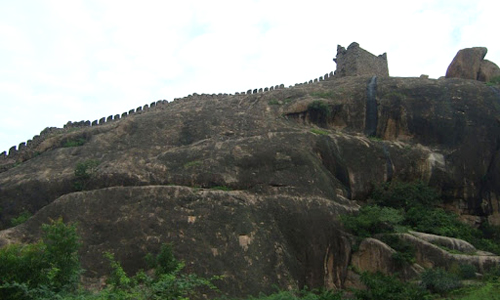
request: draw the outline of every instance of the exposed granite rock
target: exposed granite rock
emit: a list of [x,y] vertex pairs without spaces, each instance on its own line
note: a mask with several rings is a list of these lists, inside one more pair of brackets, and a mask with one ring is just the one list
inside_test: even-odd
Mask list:
[[80,254],[87,282],[104,282],[100,278],[111,271],[103,254],[106,250],[113,252],[126,270],[132,273],[146,266],[144,258],[147,253],[157,253],[162,243],[173,242],[176,256],[185,261],[187,271],[210,275],[225,275],[225,279],[217,284],[225,293],[236,295],[260,292],[271,293],[274,285],[286,288],[316,287],[325,286],[336,289],[343,287],[350,255],[350,242],[341,231],[336,216],[349,213],[358,207],[348,202],[341,204],[320,197],[260,196],[242,191],[227,192],[174,186],[144,186],[140,187],[115,187],[68,194],[59,198],[38,212],[36,216],[20,226],[0,232],[0,246],[14,242],[32,242],[39,236],[41,223],[60,217],[67,221],[77,222],[83,245]]
[[[311,84],[253,94],[209,96],[195,95],[169,103],[163,103],[115,121],[96,126],[50,131],[42,142],[33,147],[36,156],[0,161],[0,207],[0,227],[9,228],[11,218],[26,210],[36,214],[26,224],[0,232],[3,241],[32,241],[38,236],[38,226],[50,217],[62,216],[69,221],[77,221],[84,240],[83,261],[87,277],[97,279],[106,273],[101,252],[114,251],[129,273],[145,266],[142,257],[145,253],[157,250],[161,242],[174,242],[177,255],[189,262],[187,270],[207,274],[227,274],[227,282],[221,283],[224,293],[239,296],[267,291],[275,284],[284,289],[305,286],[339,288],[354,280],[346,270],[350,257],[350,241],[339,226],[339,215],[355,210],[357,200],[366,200],[374,184],[394,180],[422,180],[441,191],[447,203],[458,211],[494,220],[499,216],[500,174],[499,142],[500,138],[500,91],[477,81],[459,79],[433,80],[422,78],[400,78],[378,77],[376,83],[377,119],[374,138],[365,136],[367,91],[371,76],[353,76],[326,80]],[[75,169],[78,163],[91,159],[101,161],[96,171],[86,185],[88,191],[78,192],[75,187]],[[308,105],[321,100],[331,111],[321,122],[311,114]],[[64,148],[65,141],[82,137],[86,142],[83,146]]]
[[469,264],[475,266],[478,271],[482,273],[498,266],[500,262],[500,257],[490,253],[482,251],[475,252],[474,255],[468,254],[454,254],[434,244],[412,234],[400,234],[401,238],[412,243],[416,250],[416,262],[420,265],[426,268],[441,267],[439,268],[449,269],[457,265]]
[[478,80],[480,81],[487,82],[494,77],[500,76],[500,68],[494,63],[484,59],[488,49],[484,47],[474,47],[460,50],[455,57],[449,66],[446,73],[446,78],[458,78]]
[[393,259],[393,254],[397,252],[386,244],[379,240],[374,238],[366,238],[360,243],[359,250],[352,255],[351,263],[355,270],[362,272],[371,272],[373,273],[380,272],[387,275],[392,275],[396,273],[402,278],[408,280],[417,277],[422,268],[417,265],[408,265],[402,266]]
[[488,60],[482,60],[480,68],[478,74],[477,80],[485,82],[488,82],[492,79],[500,76],[500,67],[494,63]]
[[432,234],[410,231],[409,233],[414,236],[431,243],[440,246],[442,246],[448,249],[462,252],[466,254],[474,254],[478,251],[474,246],[467,242],[463,240],[454,238],[446,237]]

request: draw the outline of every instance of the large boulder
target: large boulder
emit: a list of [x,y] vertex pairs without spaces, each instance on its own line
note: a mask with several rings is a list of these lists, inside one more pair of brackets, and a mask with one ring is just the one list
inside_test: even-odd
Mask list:
[[480,69],[478,73],[478,78],[476,78],[480,81],[487,82],[496,77],[500,76],[500,67],[499,67],[494,63],[488,60],[483,60],[481,63]]
[[373,273],[380,272],[387,275],[398,273],[401,278],[408,279],[414,278],[419,274],[422,269],[419,265],[403,265],[393,258],[396,251],[386,244],[379,240],[374,238],[366,238],[359,244],[359,250],[352,255],[351,264],[357,272],[371,272]]
[[446,73],[446,78],[459,78],[477,80],[485,82],[489,81],[492,77],[500,76],[500,68],[494,63],[484,59],[488,49],[484,47],[474,47],[460,50],[457,54],[449,66]]

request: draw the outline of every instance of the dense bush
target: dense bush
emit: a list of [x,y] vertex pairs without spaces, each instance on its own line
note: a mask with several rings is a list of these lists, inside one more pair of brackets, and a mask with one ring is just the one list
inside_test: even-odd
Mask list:
[[147,259],[151,267],[155,269],[155,275],[151,276],[142,271],[140,271],[133,276],[128,276],[120,264],[111,253],[106,253],[105,257],[109,260],[111,268],[111,272],[107,279],[105,288],[97,293],[90,293],[85,291],[64,296],[64,299],[94,300],[109,299],[132,299],[136,300],[157,299],[188,299],[192,296],[203,291],[211,290],[216,291],[217,289],[213,284],[214,280],[220,279],[220,277],[213,277],[208,279],[192,274],[180,274],[185,265],[176,259],[173,254],[172,245],[168,244],[164,244],[161,248],[160,253],[156,255],[148,255]]
[[397,277],[384,275],[380,273],[363,273],[361,276],[361,281],[366,285],[367,289],[365,290],[355,290],[356,299],[371,300],[419,300],[424,299],[429,294],[426,290],[419,286],[413,284],[400,281]]
[[343,300],[343,292],[321,291],[313,291],[305,289],[301,291],[279,291],[273,294],[269,295],[261,295],[257,297],[252,297],[246,298],[249,300],[300,300],[298,299],[305,300]]
[[[407,228],[423,232],[462,239],[469,242],[479,249],[489,251],[500,255],[500,228],[496,226],[491,226],[486,222],[482,224],[480,228],[474,228],[460,221],[457,214],[445,211],[444,209],[437,207],[442,202],[437,191],[421,182],[413,182],[409,183],[395,181],[386,183],[374,187],[371,197],[372,201],[377,206],[371,205],[365,206],[363,210],[371,211],[368,207],[377,207],[398,209],[402,212],[403,220],[394,226],[395,229]],[[371,214],[360,213],[357,218],[361,220],[349,220],[349,224],[345,223],[346,228],[350,229],[353,233],[362,237],[367,237],[366,232],[359,230],[358,226],[351,225],[357,223],[374,225],[378,229],[376,220],[378,216]],[[372,229],[371,233],[379,233]],[[371,223],[365,219],[371,219]]]
[[421,285],[425,288],[433,293],[437,293],[443,295],[448,293],[453,290],[460,288],[462,286],[460,280],[459,276],[455,274],[447,272],[445,270],[438,268],[428,269],[421,275]]
[[75,225],[65,225],[61,218],[49,224],[44,224],[42,228],[43,232],[42,239],[37,243],[26,245],[12,244],[0,249],[0,299],[33,299],[38,298],[42,295],[51,295],[59,292],[76,290],[81,270],[77,252],[80,245]]
[[363,206],[356,215],[347,215],[340,217],[345,227],[357,236],[362,238],[369,237],[375,234],[382,233],[387,233],[394,232],[398,225],[402,223],[404,219],[402,212],[393,208],[373,205],[374,206]]
[[380,237],[381,242],[382,241],[396,251],[392,256],[392,257],[397,264],[401,266],[408,264],[412,264],[415,263],[415,257],[416,249],[411,243],[407,241],[402,239],[397,235],[387,234],[389,235],[384,235]]
[[402,208],[406,210],[412,207],[419,206],[433,206],[440,203],[441,201],[439,193],[434,189],[420,181],[414,182],[407,182],[393,181],[374,186],[374,187],[371,197],[376,205],[391,207],[398,209]]
[[4,300],[31,299],[39,300],[44,299],[84,300],[133,299],[139,300],[154,299],[186,299],[201,291],[216,290],[213,281],[221,277],[202,278],[192,274],[182,274],[183,263],[175,259],[171,244],[162,245],[159,255],[149,255],[150,266],[155,269],[155,275],[151,276],[142,271],[138,272],[135,276],[129,277],[111,253],[106,253],[105,257],[109,260],[112,270],[104,289],[96,293],[78,289],[79,277],[82,271],[77,252],[80,245],[75,225],[66,225],[59,219],[49,224],[42,225],[43,235],[39,242],[27,245],[13,244],[0,249],[0,299]]

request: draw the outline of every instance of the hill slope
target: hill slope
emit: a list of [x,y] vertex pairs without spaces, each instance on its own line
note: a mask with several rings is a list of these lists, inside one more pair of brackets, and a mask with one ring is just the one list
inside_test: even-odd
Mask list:
[[[29,242],[38,237],[40,224],[58,216],[78,222],[84,245],[81,253],[88,283],[96,281],[107,272],[103,251],[113,251],[129,272],[145,267],[144,254],[158,250],[162,242],[173,242],[177,256],[185,260],[188,271],[226,276],[220,288],[227,294],[238,295],[272,291],[273,283],[282,288],[309,286],[316,287],[342,288],[346,281],[352,243],[339,224],[339,216],[358,210],[357,201],[365,201],[375,184],[393,180],[421,180],[439,189],[450,207],[465,215],[488,217],[493,224],[498,224],[498,197],[500,186],[500,91],[473,80],[451,79],[346,77],[260,93],[233,95],[195,95],[169,103],[162,103],[122,119],[95,126],[51,130],[40,143],[20,153],[3,159],[0,177],[1,227],[8,228],[12,218],[27,210],[36,214],[24,224],[0,232],[0,245],[16,241]],[[96,167],[85,167],[85,163],[94,162]]]

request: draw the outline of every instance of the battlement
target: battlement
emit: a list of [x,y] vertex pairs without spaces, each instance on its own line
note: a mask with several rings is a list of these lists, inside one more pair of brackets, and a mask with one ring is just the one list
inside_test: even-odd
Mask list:
[[351,76],[371,76],[388,77],[389,75],[387,57],[386,53],[376,56],[361,48],[358,43],[354,42],[349,45],[347,49],[339,45],[337,48],[337,56],[333,60],[338,64],[334,75],[340,77]]
[[[320,82],[333,79],[337,77],[364,75],[388,76],[387,58],[385,53],[377,57],[363,49],[361,49],[357,43],[353,43],[346,49],[338,45],[336,62],[337,64],[337,71],[324,74],[324,75],[305,82],[289,86],[288,88],[311,84],[316,84]],[[131,115],[138,113],[142,113],[160,106],[168,105],[168,100],[160,100],[132,109],[121,114],[111,115],[107,117],[103,117],[98,120],[90,121],[67,122],[63,128],[52,127],[44,129],[40,134],[33,137],[33,139],[21,143],[17,146],[13,146],[7,151],[0,152],[0,162],[8,159],[15,160],[21,159],[22,160],[28,159],[36,153],[35,148],[43,142],[46,138],[55,133],[63,132],[74,128],[99,126],[105,124],[118,121]],[[283,83],[278,85],[262,88],[250,89],[246,91],[236,92],[233,96],[242,96],[269,92],[286,88]],[[182,100],[190,100],[194,98],[212,98],[230,96],[234,94],[200,94],[194,93],[183,98],[176,98],[172,100],[175,102]]]
[[[8,159],[15,161],[19,159],[24,160],[28,159],[35,154],[35,148],[51,135],[55,133],[61,133],[72,128],[79,128],[99,126],[109,123],[118,121],[134,114],[147,112],[149,110],[162,106],[168,105],[170,102],[164,99],[132,109],[121,114],[111,115],[92,121],[80,121],[74,122],[70,121],[65,124],[63,128],[49,127],[43,130],[40,134],[33,137],[33,139],[21,143],[17,146],[13,146],[7,151],[0,152],[0,162],[4,161]],[[250,89],[246,91],[236,92],[234,96],[242,96],[270,92],[287,88],[283,83],[278,85],[262,88]],[[173,99],[173,102],[188,100],[195,98],[215,98],[219,97],[232,96],[233,94],[222,93],[216,94],[200,94],[194,93],[185,97]],[[310,84],[317,84],[319,82],[335,78],[333,71],[317,78],[302,83],[298,83],[293,86],[291,84],[288,88]]]

